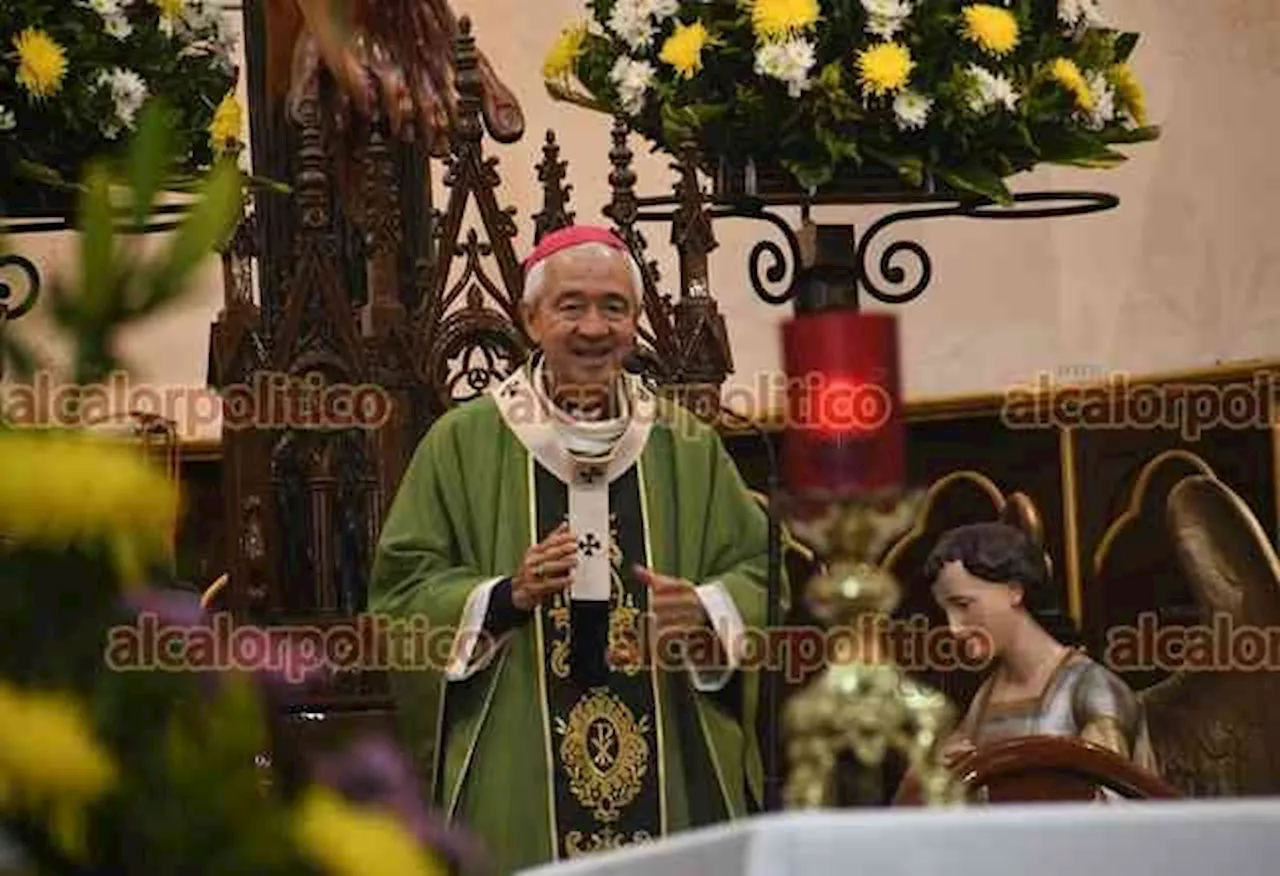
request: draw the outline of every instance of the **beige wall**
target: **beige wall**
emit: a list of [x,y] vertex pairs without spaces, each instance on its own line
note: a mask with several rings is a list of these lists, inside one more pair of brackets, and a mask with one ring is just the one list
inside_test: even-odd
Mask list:
[[[901,309],[907,390],[909,396],[998,391],[1050,371],[1152,372],[1270,356],[1280,352],[1280,296],[1275,295],[1280,249],[1267,223],[1268,196],[1280,188],[1280,170],[1272,156],[1280,128],[1274,109],[1280,89],[1280,20],[1272,0],[1110,0],[1105,9],[1120,26],[1144,33],[1134,64],[1146,84],[1152,119],[1165,127],[1163,141],[1130,149],[1131,163],[1107,173],[1053,169],[1015,182],[1017,188],[1096,188],[1119,194],[1121,209],[1090,217],[1013,223],[948,219],[899,226],[926,246],[934,258],[934,281],[924,297]],[[521,248],[527,247],[540,193],[534,171],[546,128],[555,128],[569,165],[579,219],[596,219],[608,196],[609,119],[550,101],[538,75],[544,52],[562,25],[584,8],[583,0],[454,0],[455,10],[472,15],[478,40],[523,102],[529,130],[523,143],[494,149],[505,184],[504,202],[517,208]],[[788,313],[755,300],[746,277],[746,250],[766,226],[735,221],[716,228],[722,246],[712,258],[712,287],[729,321],[740,384],[777,366],[778,324]],[[204,378],[209,324],[216,316],[221,294],[216,266],[211,264],[205,288],[180,307],[130,336],[127,347],[141,380],[200,385]],[[637,139],[637,168],[643,193],[667,193],[672,177],[664,157],[652,156]],[[51,270],[65,251],[65,240],[20,241],[18,245]],[[644,229],[669,283],[677,277],[665,228]],[[866,223],[879,214],[831,208],[816,217]]]

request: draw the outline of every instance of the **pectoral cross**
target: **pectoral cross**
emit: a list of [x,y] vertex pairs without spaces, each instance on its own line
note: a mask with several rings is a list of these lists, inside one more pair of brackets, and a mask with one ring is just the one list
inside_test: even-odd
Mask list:
[[585,556],[590,557],[603,546],[594,533],[588,533],[584,538],[579,541],[579,547]]

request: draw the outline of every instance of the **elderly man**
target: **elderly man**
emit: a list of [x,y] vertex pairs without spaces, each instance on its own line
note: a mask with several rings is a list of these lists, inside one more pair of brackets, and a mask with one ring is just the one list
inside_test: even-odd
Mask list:
[[642,841],[744,815],[760,801],[762,776],[756,735],[757,669],[742,660],[743,630],[764,623],[767,525],[716,434],[680,406],[657,397],[621,367],[636,342],[642,275],[624,243],[606,229],[578,225],[546,236],[525,262],[524,317],[540,352],[488,395],[459,406],[437,421],[416,452],[385,523],[371,583],[371,608],[401,619],[425,617],[434,630],[448,630],[453,646],[448,663],[396,673],[398,705],[414,735],[430,752],[434,800],[488,842],[500,873]]

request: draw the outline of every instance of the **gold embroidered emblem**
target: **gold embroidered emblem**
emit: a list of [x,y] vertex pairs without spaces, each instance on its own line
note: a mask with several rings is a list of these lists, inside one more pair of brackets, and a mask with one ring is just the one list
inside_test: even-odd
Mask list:
[[572,859],[596,852],[620,849],[628,845],[652,841],[652,835],[645,831],[638,831],[629,836],[615,832],[611,827],[606,827],[597,833],[585,834],[581,831],[572,831],[564,836],[567,858]]
[[549,612],[556,634],[551,646],[550,664],[552,672],[559,678],[566,679],[570,676],[569,660],[570,646],[567,635],[570,624],[570,610],[561,594],[556,594],[553,600],[553,606]]
[[644,663],[638,624],[642,613],[635,605],[634,597],[624,592],[619,581],[618,592],[622,594],[610,613],[608,637],[609,660],[612,668],[629,676],[637,675],[644,667]]
[[605,823],[617,821],[621,813],[642,791],[644,779],[649,769],[649,745],[644,735],[649,729],[649,719],[644,715],[638,720],[621,700],[605,688],[596,688],[579,700],[566,719],[556,718],[557,732],[561,736],[560,757],[567,775],[570,790],[585,809],[590,810],[597,821]]

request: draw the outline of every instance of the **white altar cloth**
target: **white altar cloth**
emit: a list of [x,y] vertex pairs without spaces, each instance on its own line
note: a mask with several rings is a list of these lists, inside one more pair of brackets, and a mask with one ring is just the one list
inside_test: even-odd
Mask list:
[[1111,804],[1009,804],[958,809],[918,809],[834,810],[771,814],[673,836],[660,841],[522,871],[529,876],[825,876],[1165,876],[1275,876],[1280,873],[1280,798],[1246,800],[1134,801]]

